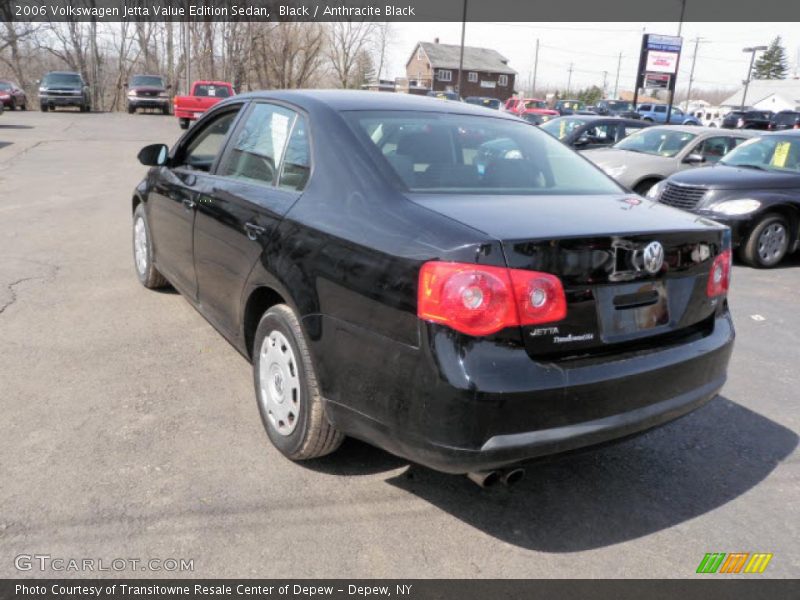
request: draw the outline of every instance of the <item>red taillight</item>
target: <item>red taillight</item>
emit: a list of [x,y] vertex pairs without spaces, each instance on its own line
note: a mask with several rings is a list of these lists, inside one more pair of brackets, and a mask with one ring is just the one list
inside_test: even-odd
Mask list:
[[433,262],[424,263],[420,271],[418,297],[418,315],[421,319],[445,325],[460,332],[475,336],[489,335],[508,327],[550,322],[562,319],[566,316],[566,300],[562,284],[558,278],[549,274],[530,271],[461,263]]
[[732,262],[732,254],[730,248],[720,253],[714,260],[712,264],[707,285],[707,296],[711,298],[723,295],[728,291],[730,283],[731,268]]

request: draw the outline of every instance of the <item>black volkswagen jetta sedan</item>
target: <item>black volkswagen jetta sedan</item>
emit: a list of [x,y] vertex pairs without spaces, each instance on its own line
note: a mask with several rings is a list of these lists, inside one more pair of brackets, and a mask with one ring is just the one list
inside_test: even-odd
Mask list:
[[594,444],[639,432],[682,416],[715,396],[724,381],[735,334],[726,300],[730,274],[730,238],[725,226],[632,195],[568,147],[512,116],[463,103],[437,103],[407,95],[335,91],[278,91],[238,95],[211,109],[170,151],[164,144],[145,147],[138,157],[151,168],[132,197],[134,265],[142,285],[153,288],[171,283],[252,363],[257,403],[269,439],[289,459],[309,459],[334,451],[348,434],[435,469],[455,473],[500,469],[526,459]]
[[649,198],[665,204],[683,209],[728,225],[732,231],[732,243],[743,261],[754,267],[769,268],[778,265],[788,253],[800,249],[800,130],[788,130],[763,135],[745,142],[727,154],[714,167],[681,172],[655,185],[648,193]]

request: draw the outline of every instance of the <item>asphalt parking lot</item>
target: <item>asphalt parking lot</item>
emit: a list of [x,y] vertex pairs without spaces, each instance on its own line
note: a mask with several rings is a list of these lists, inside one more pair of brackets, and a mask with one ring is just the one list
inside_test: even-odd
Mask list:
[[[179,294],[147,291],[137,281],[131,260],[130,192],[146,171],[135,159],[141,145],[174,141],[181,134],[175,118],[152,115],[6,112],[0,119],[0,465],[0,577],[86,574],[16,570],[13,558],[23,553],[68,558],[194,559],[194,577],[692,577],[706,552],[770,552],[775,556],[762,577],[796,577],[800,570],[800,466],[797,447],[800,428],[800,254],[770,272],[735,266],[730,300],[739,335],[723,395],[684,419],[621,444],[529,465],[526,478],[514,488],[483,491],[463,477],[439,474],[407,463],[359,442],[349,441],[334,455],[299,466],[283,459],[269,443],[258,417],[249,365]],[[174,573],[122,571],[120,576],[166,576]]]

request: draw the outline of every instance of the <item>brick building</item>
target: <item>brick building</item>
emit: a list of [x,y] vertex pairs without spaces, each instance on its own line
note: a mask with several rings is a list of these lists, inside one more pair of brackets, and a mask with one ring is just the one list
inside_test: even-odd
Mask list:
[[[460,94],[463,99],[469,96],[484,96],[505,100],[514,94],[516,71],[508,66],[508,60],[496,51],[491,49],[464,46],[463,69],[460,81]],[[439,44],[438,39],[434,42],[418,42],[406,65],[407,80],[436,91],[454,91],[459,84],[459,74],[460,45]]]

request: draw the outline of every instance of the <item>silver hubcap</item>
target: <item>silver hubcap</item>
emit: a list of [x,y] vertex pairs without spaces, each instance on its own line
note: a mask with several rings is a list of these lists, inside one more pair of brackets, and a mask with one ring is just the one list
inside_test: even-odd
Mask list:
[[772,223],[766,228],[761,233],[758,240],[758,253],[760,258],[766,263],[773,263],[780,259],[785,252],[788,239],[787,233],[785,227],[780,223]]
[[134,255],[137,271],[144,276],[147,266],[147,233],[143,219],[139,216],[134,223]]
[[262,408],[274,430],[281,435],[288,436],[295,430],[299,416],[300,406],[300,382],[295,355],[286,337],[280,331],[273,331],[262,341],[259,363],[259,398]]

